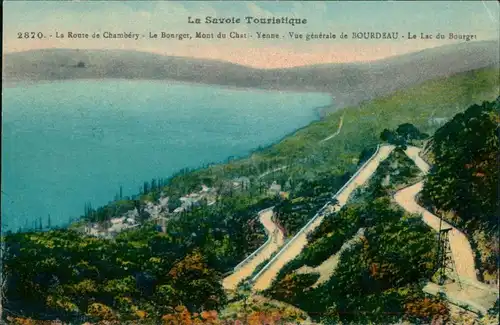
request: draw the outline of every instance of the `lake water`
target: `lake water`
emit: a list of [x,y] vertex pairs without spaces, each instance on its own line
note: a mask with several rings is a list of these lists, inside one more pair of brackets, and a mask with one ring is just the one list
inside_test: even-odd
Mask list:
[[3,90],[2,183],[2,216],[3,230],[15,230],[42,217],[45,225],[49,213],[53,225],[64,225],[73,217],[83,214],[84,202],[91,202],[94,207],[110,202],[122,184],[124,195],[136,194],[144,181],[160,177],[167,177],[185,167],[195,168],[207,163],[224,161],[228,156],[243,156],[259,146],[266,146],[318,118],[317,107],[332,104],[329,94],[277,92],[252,90],[238,90],[212,86],[143,81],[107,80],[103,81],[73,81],[17,85]]

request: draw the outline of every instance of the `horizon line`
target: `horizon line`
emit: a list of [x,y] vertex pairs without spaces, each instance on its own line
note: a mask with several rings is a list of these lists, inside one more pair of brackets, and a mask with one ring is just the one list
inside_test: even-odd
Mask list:
[[176,55],[169,55],[164,53],[160,53],[152,51],[142,51],[139,49],[115,49],[93,48],[58,48],[54,47],[40,48],[16,51],[6,51],[2,54],[2,58],[7,55],[23,53],[46,51],[56,51],[60,50],[65,51],[98,51],[131,52],[148,54],[165,57],[180,58],[205,61],[220,62],[243,67],[258,70],[268,70],[289,69],[316,66],[342,64],[362,64],[378,62],[393,58],[415,54],[424,51],[443,47],[460,46],[458,45],[485,43],[495,42],[500,43],[497,39],[493,38],[491,39],[450,43],[428,47],[399,54],[391,55],[380,58],[375,58],[371,60],[359,60],[336,62],[315,63],[285,67],[257,67],[250,65],[243,64],[221,59],[214,58]]

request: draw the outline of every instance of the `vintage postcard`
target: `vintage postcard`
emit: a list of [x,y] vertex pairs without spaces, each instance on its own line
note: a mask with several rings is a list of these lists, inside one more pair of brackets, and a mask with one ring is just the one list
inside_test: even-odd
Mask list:
[[405,324],[499,324],[499,124],[500,120],[499,3],[495,1],[10,1],[3,1],[3,47],[2,68],[0,324],[154,325]]

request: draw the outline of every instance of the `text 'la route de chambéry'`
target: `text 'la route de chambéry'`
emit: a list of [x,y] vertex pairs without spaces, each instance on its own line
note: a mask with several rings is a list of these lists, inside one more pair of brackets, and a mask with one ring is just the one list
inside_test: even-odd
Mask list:
[[[68,33],[55,32],[55,38],[62,39],[66,38],[77,39],[104,38],[102,39],[128,39],[137,41],[141,38],[158,39],[156,38],[181,40],[194,38],[199,39],[205,39],[216,38],[215,33],[196,32],[192,34],[188,33],[150,32],[146,35],[132,32],[125,32],[117,33],[106,31],[101,33],[95,32],[91,34],[87,33],[66,32]],[[366,39],[364,40],[375,39],[392,40],[403,39],[414,40],[418,39],[431,40],[460,40],[469,41],[478,39],[475,34],[449,33],[439,33],[435,34],[423,33],[414,33],[408,32],[406,35],[398,32],[352,32],[350,39],[357,40]],[[336,33],[307,33],[304,38],[301,32],[288,32],[289,38],[310,40],[315,39],[336,39]],[[282,37],[278,34],[274,33],[255,32],[258,39],[278,39]],[[250,38],[249,34],[233,31],[228,34],[229,38],[236,39],[243,39]],[[225,33],[218,32],[218,38],[226,38]],[[349,38],[348,34],[342,33],[340,39],[345,39]],[[27,36],[23,37],[23,33],[18,33],[20,38],[36,38]],[[37,38],[47,38],[41,33],[37,33],[42,35]]]

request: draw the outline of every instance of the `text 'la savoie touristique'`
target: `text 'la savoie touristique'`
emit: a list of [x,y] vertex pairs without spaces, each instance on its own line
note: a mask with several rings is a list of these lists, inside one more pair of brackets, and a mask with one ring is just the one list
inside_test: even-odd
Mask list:
[[250,24],[285,24],[293,26],[298,25],[302,25],[307,24],[307,19],[300,18],[284,17],[277,17],[263,18],[259,17],[247,16],[242,19],[237,17],[218,17],[206,16],[204,19],[190,16],[187,19],[189,24],[203,24],[201,23],[210,24],[239,24],[243,23]]

